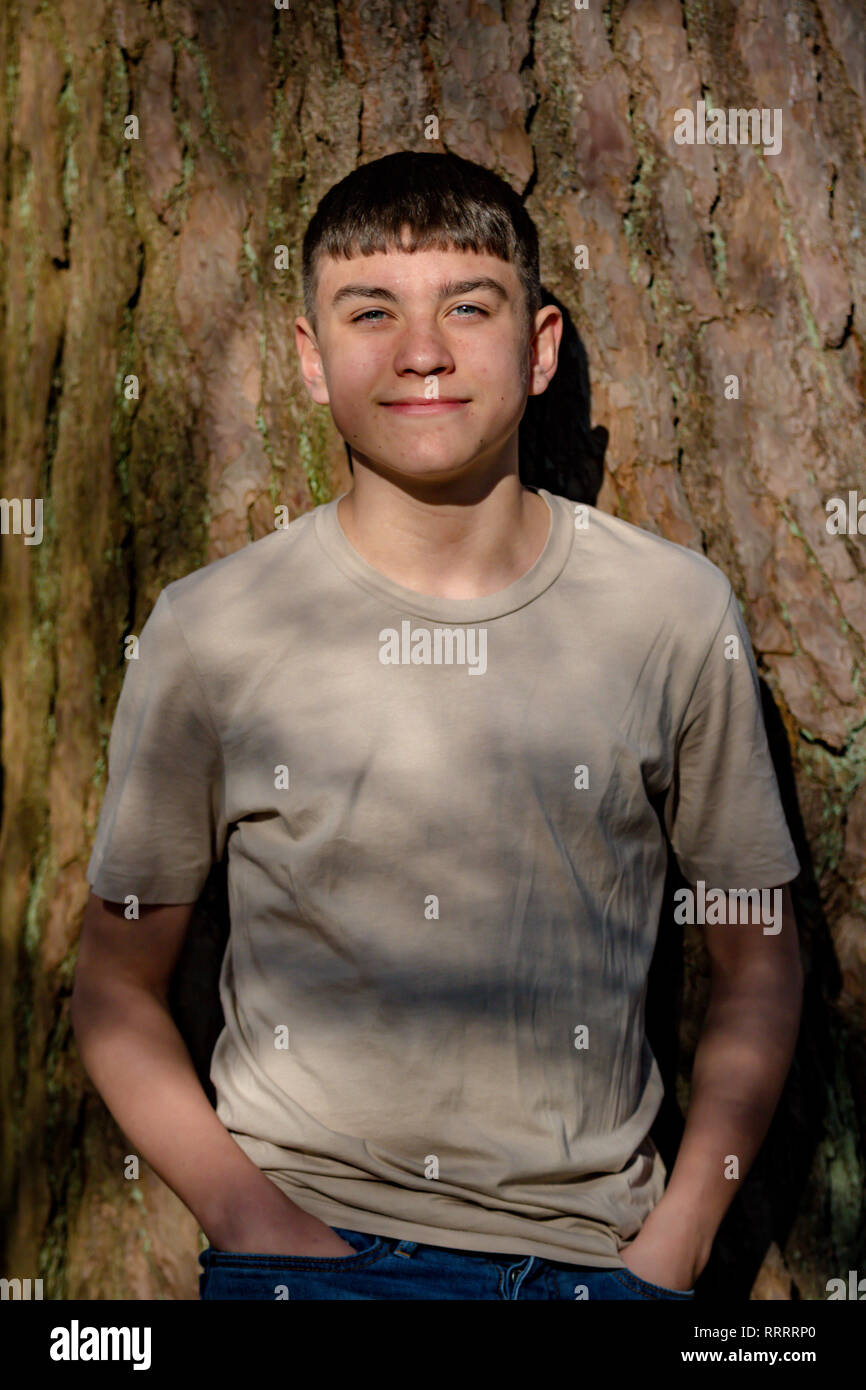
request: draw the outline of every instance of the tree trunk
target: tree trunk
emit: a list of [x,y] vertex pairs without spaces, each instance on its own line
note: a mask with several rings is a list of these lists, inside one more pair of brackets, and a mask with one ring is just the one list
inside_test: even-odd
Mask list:
[[[845,0],[802,0],[795,6],[665,0],[591,0],[585,11],[559,0],[321,3],[287,9],[240,0],[65,0],[63,6],[8,0],[0,17],[2,159],[3,497],[44,500],[42,543],[2,537],[2,753],[0,1034],[4,1274],[44,1278],[46,1298],[196,1298],[200,1234],[193,1218],[144,1163],[139,1181],[124,1177],[126,1142],[83,1073],[69,1028],[69,998],[93,835],[105,788],[107,740],[124,670],[123,636],[138,632],[164,584],[269,532],[280,503],[294,516],[350,487],[342,443],[326,409],[309,402],[293,350],[303,231],[322,194],[354,166],[399,148],[450,150],[494,168],[523,192],[542,239],[542,279],[574,321],[557,395],[539,401],[521,426],[522,474],[705,553],[728,574],[744,607],[767,696],[767,721],[803,870],[795,895],[809,980],[801,1046],[764,1151],[723,1228],[704,1286],[759,1297],[825,1298],[826,1280],[863,1265],[866,1086],[866,562],[862,537],[828,532],[826,501],[863,485],[866,39],[858,6]],[[218,961],[226,927],[216,870],[174,996],[203,1079],[217,1020],[189,961]],[[704,99],[714,107],[782,109],[783,148],[676,144],[673,114]],[[706,993],[707,964],[697,928],[687,931],[679,1062],[673,1046],[664,1134],[675,1137]],[[658,948],[678,962],[663,931]]]

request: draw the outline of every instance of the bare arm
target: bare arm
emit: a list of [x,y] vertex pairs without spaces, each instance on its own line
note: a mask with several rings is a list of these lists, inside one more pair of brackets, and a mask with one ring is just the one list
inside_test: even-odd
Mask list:
[[[704,929],[713,967],[710,998],[695,1057],[685,1131],[665,1192],[628,1250],[627,1266],[646,1279],[675,1288],[689,1288],[707,1263],[718,1227],[755,1158],[769,1128],[791,1064],[798,1033],[802,1001],[803,977],[795,919],[788,885],[782,885],[782,932],[765,936],[761,924],[708,924]],[[738,1176],[732,1176],[731,1154],[737,1159]]]
[[345,1255],[353,1251],[330,1227],[292,1203],[246,1155],[216,1115],[200,1083],[188,1051],[168,1008],[168,987],[193,910],[193,904],[141,906],[139,921],[127,921],[120,905],[108,903],[91,893],[85,912],[71,1004],[71,1022],[82,1063],[109,1110],[132,1145],[191,1211],[215,1248],[279,1254]]

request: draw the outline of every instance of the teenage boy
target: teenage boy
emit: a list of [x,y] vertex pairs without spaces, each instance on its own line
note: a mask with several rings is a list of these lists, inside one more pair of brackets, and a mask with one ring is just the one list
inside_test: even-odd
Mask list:
[[[690,1298],[722,1217],[762,1142],[789,1068],[799,1020],[802,969],[787,883],[799,872],[767,747],[749,636],[729,580],[701,554],[519,480],[518,428],[528,395],[544,392],[556,369],[562,315],[541,303],[536,232],[517,195],[490,172],[450,155],[403,153],[362,166],[329,191],[312,219],[302,248],[306,315],[295,322],[301,373],[313,401],[328,405],[350,452],[354,489],[257,542],[165,586],[145,624],[118,703],[109,747],[109,782],[87,875],[91,886],[73,999],[75,1034],[88,1072],[129,1140],[196,1216],[212,1245],[202,1256],[202,1297],[297,1298]],[[695,1061],[686,1130],[669,1180],[649,1133],[664,1089],[644,1032],[644,1000],[666,873],[664,828],[701,908],[713,890],[775,889],[776,914],[704,927],[713,966],[712,997]],[[219,985],[225,1021],[210,1064],[218,1109],[210,1108],[167,1007],[167,987],[197,895],[227,846],[231,929]]]

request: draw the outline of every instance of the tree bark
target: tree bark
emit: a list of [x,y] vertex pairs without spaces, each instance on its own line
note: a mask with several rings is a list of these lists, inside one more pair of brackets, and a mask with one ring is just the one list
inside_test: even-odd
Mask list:
[[[864,1252],[864,1118],[866,1114],[866,562],[862,537],[828,533],[826,502],[863,484],[866,44],[859,7],[844,0],[803,0],[795,7],[668,0],[614,0],[579,10],[561,0],[321,3],[284,10],[243,0],[65,0],[61,6],[9,0],[0,15],[2,207],[3,497],[44,499],[42,544],[4,535],[0,562],[2,741],[0,1065],[4,1274],[43,1278],[50,1298],[196,1298],[197,1223],[145,1164],[138,1182],[123,1177],[128,1145],[84,1076],[70,1032],[69,1000],[92,838],[105,789],[107,740],[124,670],[123,636],[138,632],[164,584],[269,532],[280,503],[294,516],[350,487],[342,443],[326,409],[309,402],[294,357],[302,233],[322,194],[354,166],[399,148],[450,150],[495,169],[523,194],[541,236],[543,282],[574,322],[567,368],[579,385],[575,417],[528,415],[521,432],[524,473],[707,555],[728,574],[743,605],[765,686],[767,721],[803,870],[795,895],[809,980],[802,1043],[764,1152],[721,1234],[705,1286],[760,1297],[824,1298],[827,1278],[845,1276]],[[676,145],[673,112],[704,99],[716,107],[782,109],[783,147]],[[686,931],[683,1009],[668,1101],[687,1103],[689,1066],[706,997],[707,964],[697,928]],[[196,1031],[197,996],[188,979],[175,992],[204,1071],[214,1018]],[[206,900],[198,919],[214,960],[226,929]],[[428,116],[438,117],[439,139],[425,138]]]

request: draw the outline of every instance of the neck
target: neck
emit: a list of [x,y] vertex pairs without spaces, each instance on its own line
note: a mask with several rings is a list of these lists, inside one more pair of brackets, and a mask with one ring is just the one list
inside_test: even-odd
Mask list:
[[531,568],[545,548],[551,525],[550,510],[542,498],[522,485],[515,469],[491,481],[476,477],[463,479],[445,489],[404,488],[354,460],[354,488],[338,502],[337,515],[346,538],[365,561],[394,582],[423,594],[460,599],[483,597],[508,587]]

